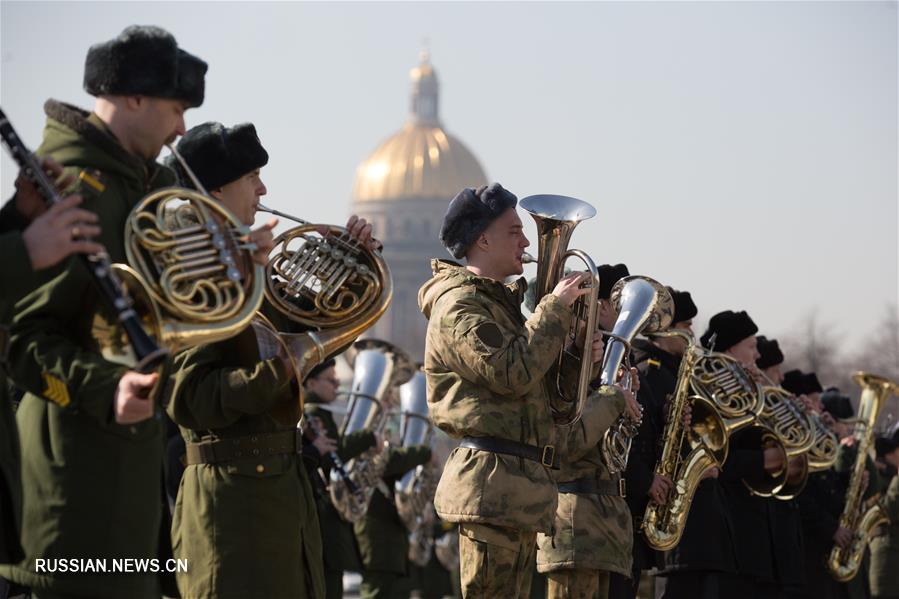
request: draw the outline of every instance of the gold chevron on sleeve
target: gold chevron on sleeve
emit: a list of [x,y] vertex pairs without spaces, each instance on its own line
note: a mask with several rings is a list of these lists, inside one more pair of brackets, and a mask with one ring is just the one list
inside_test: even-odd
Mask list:
[[44,397],[62,407],[67,407],[70,403],[70,397],[65,383],[59,378],[49,373],[44,372],[43,375],[47,388],[43,393]]

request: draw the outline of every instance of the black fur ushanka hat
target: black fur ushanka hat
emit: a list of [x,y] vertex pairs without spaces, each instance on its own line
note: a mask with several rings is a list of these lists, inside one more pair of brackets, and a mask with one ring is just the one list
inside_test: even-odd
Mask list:
[[712,343],[714,335],[714,351],[724,352],[746,338],[755,335],[759,329],[746,312],[723,311],[713,316],[710,320],[708,330],[701,336],[701,344],[707,349],[712,349]]
[[614,285],[621,279],[630,275],[628,268],[625,264],[620,263],[615,265],[604,264],[597,267],[597,271],[599,275],[600,283],[598,294],[598,299],[609,299]]
[[781,364],[784,360],[784,356],[779,347],[778,341],[774,339],[768,339],[764,336],[759,336],[757,340],[757,349],[760,355],[755,364],[761,369],[766,369]]
[[667,288],[674,302],[674,315],[672,323],[684,322],[693,319],[698,313],[698,309],[693,301],[690,292],[677,290],[669,286]]
[[83,87],[86,92],[94,96],[107,95],[140,95],[185,100],[194,108],[203,104],[207,63],[195,56],[178,48],[176,40],[170,33],[157,26],[128,26],[117,38],[91,46],[86,55]]
[[477,189],[466,188],[459,192],[449,204],[439,236],[440,240],[454,258],[461,259],[466,255],[468,249],[489,225],[508,209],[516,206],[518,200],[516,196],[502,187],[499,183],[493,183],[488,186],[483,186]]
[[[258,137],[254,126],[249,123],[239,124],[229,128],[217,122],[207,122],[192,128],[179,140],[176,148],[179,154],[183,157],[207,191],[217,189],[267,164],[268,156]],[[166,164],[177,172],[182,185],[186,187],[194,186],[174,157],[170,155],[166,159]]]

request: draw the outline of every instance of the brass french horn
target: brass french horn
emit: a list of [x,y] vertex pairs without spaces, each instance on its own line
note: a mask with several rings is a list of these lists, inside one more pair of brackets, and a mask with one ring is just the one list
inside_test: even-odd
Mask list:
[[[210,197],[176,149],[169,145],[171,151],[195,185],[196,190],[176,187],[164,188],[147,195],[133,208],[126,222],[124,240],[128,264],[113,264],[111,268],[127,289],[134,309],[146,329],[157,342],[173,353],[197,345],[219,341],[234,335],[248,324],[261,304],[263,296],[263,269],[251,260],[255,246],[245,241],[250,229],[218,201]],[[108,360],[133,366],[136,360],[119,324],[98,313],[94,319],[92,333],[101,354]]]
[[[297,222],[299,226],[289,229],[274,239],[274,247],[264,268],[265,296],[276,310],[290,321],[292,331],[280,331],[270,320],[259,314],[253,322],[258,338],[271,346],[267,354],[281,353],[289,357],[298,381],[302,382],[316,365],[347,348],[380,318],[390,304],[393,292],[392,278],[386,262],[380,254],[351,237],[347,229],[333,225],[315,224],[259,204],[258,210]],[[303,400],[301,388],[298,400],[301,415]]]

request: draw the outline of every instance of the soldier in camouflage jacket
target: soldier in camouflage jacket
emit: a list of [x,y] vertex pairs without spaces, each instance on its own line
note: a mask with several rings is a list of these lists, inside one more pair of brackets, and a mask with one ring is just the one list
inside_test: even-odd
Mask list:
[[[554,532],[538,535],[537,571],[547,574],[547,598],[608,596],[609,575],[613,572],[627,577],[631,575],[633,534],[630,510],[624,499],[623,480],[619,473],[613,476],[602,457],[599,444],[606,429],[613,424],[622,410],[624,402],[620,402],[617,411],[606,410],[597,429],[584,429],[582,434],[570,435],[560,470],[553,474],[559,485],[559,501],[555,516]],[[618,313],[609,300],[611,288],[617,280],[629,274],[625,265],[599,266],[600,278],[598,318],[601,329],[612,330]],[[600,387],[597,395],[585,409],[582,420],[590,421],[593,411],[602,410],[620,399],[617,390],[610,387]],[[638,418],[640,409],[631,393],[626,392],[631,417]]]
[[524,320],[520,308],[525,286],[523,278],[508,286],[504,278],[522,273],[521,256],[528,243],[514,207],[518,199],[495,183],[488,188],[463,190],[451,203],[441,233],[441,240],[456,258],[466,257],[467,267],[435,259],[432,263],[434,277],[421,288],[418,304],[429,321],[424,364],[428,385],[429,410],[434,424],[463,443],[450,456],[438,486],[434,505],[441,519],[460,524],[461,586],[464,596],[528,596],[537,532],[550,532],[557,500],[556,488],[549,473],[571,436],[600,429],[603,413],[608,423],[624,408],[621,394],[560,436],[554,429],[543,377],[558,356],[572,320],[571,304],[582,293],[580,272],[563,278],[552,293],[542,298],[531,318]]

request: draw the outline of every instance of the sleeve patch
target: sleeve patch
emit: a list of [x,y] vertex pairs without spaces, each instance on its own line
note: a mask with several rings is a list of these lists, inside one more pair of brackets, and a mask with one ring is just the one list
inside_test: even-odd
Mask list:
[[503,343],[503,337],[502,332],[497,324],[492,322],[480,324],[477,328],[476,326],[475,332],[479,340],[488,348],[497,349],[501,348]]
[[70,404],[70,397],[65,383],[59,378],[46,372],[42,374],[47,387],[43,394],[44,397],[63,408]]

